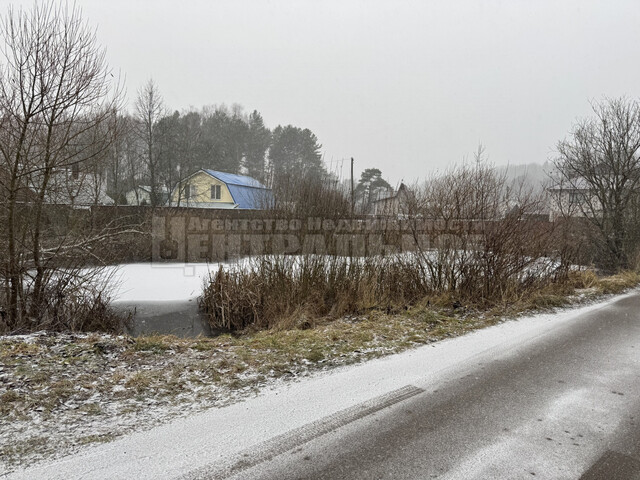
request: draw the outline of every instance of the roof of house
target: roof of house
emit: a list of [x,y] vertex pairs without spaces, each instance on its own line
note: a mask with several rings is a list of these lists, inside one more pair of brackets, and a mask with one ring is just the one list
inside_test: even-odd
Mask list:
[[206,173],[218,179],[228,185],[233,185],[266,189],[267,187],[255,179],[251,177],[242,175],[234,174],[207,169],[203,169]]
[[[157,192],[162,193],[169,193],[169,189],[165,186],[164,185],[160,185],[156,187]],[[137,185],[139,186],[135,187],[148,193],[151,193],[151,186],[147,185]]]
[[375,200],[373,200],[373,203],[390,201],[398,197],[400,197],[399,196],[401,192],[406,190],[406,187],[404,183],[401,183],[397,190],[390,195],[390,196],[379,198]]
[[587,191],[593,189],[592,185],[590,185],[583,177],[579,177],[568,180],[563,180],[552,186],[547,189],[549,191],[564,191],[568,192],[573,191]]
[[240,209],[265,209],[273,203],[273,196],[270,189],[252,177],[223,172],[207,169],[203,169],[204,172],[226,184],[234,201]]

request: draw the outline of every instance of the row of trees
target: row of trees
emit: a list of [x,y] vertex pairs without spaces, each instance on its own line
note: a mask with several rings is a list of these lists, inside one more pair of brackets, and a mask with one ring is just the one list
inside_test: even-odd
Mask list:
[[[292,208],[295,203],[306,199],[300,198],[301,186],[318,193],[330,189],[337,190],[339,195],[347,195],[350,186],[334,172],[328,171],[322,157],[321,146],[315,134],[309,130],[290,125],[278,126],[272,130],[266,127],[262,115],[255,110],[247,115],[240,105],[204,107],[200,110],[168,113],[157,85],[150,79],[137,93],[133,115],[120,115],[117,120],[119,126],[117,138],[106,162],[110,196],[120,204],[125,203],[125,193],[137,185],[149,185],[151,190],[151,205],[164,204],[168,193],[188,175],[202,168],[207,168],[232,173],[246,174],[273,188],[280,207]],[[374,200],[393,191],[378,168],[369,168],[364,170],[355,188],[355,213],[368,213]]]
[[[10,8],[0,21],[0,297],[0,331],[25,331],[39,328],[84,329],[88,323],[104,320],[106,299],[95,281],[99,273],[86,270],[87,258],[99,263],[109,260],[102,257],[107,241],[118,236],[143,233],[144,229],[119,217],[113,224],[96,222],[64,205],[79,195],[78,185],[89,177],[96,203],[105,184],[117,203],[124,202],[124,193],[136,185],[147,184],[153,188],[152,203],[160,203],[163,189],[170,189],[184,175],[202,167],[249,174],[283,191],[279,197],[293,204],[295,179],[327,187],[327,173],[322,161],[318,139],[310,130],[287,125],[268,130],[257,110],[246,116],[239,107],[218,107],[168,115],[155,83],[149,81],[138,93],[132,114],[123,112],[123,89],[105,62],[105,52],[97,43],[94,30],[81,19],[80,9],[51,2],[35,4],[30,10]],[[102,328],[119,328],[120,320],[116,320]]]
[[266,127],[262,115],[255,110],[247,115],[238,104],[229,108],[224,105],[180,112],[168,113],[157,85],[150,80],[138,91],[133,114],[120,114],[118,136],[106,162],[108,175],[109,195],[119,203],[124,203],[124,193],[141,184],[151,186],[151,205],[163,204],[163,192],[171,191],[184,177],[202,168],[249,175],[277,189],[283,189],[292,177],[319,180],[326,178],[327,172],[322,160],[321,145],[312,131],[290,125],[278,126],[272,131]]

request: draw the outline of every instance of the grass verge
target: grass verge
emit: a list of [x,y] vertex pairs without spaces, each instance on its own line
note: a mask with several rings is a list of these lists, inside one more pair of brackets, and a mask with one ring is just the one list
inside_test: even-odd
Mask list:
[[135,429],[146,428],[175,417],[214,406],[221,406],[250,395],[276,380],[294,379],[315,371],[355,363],[401,351],[497,323],[507,317],[595,299],[605,294],[618,293],[639,283],[639,274],[628,272],[600,279],[590,272],[574,273],[562,290],[549,289],[483,311],[470,305],[455,306],[446,295],[401,311],[372,310],[360,315],[310,321],[299,317],[292,328],[251,331],[211,338],[184,339],[171,336],[148,336],[136,338],[103,334],[58,334],[42,332],[23,336],[0,337],[0,475],[18,466],[69,453],[89,443],[104,442]]

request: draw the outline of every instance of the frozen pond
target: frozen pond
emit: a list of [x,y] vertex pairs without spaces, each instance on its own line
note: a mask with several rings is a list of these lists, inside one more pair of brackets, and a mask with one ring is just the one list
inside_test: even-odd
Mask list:
[[208,336],[212,334],[204,315],[198,311],[197,298],[201,293],[203,284],[209,273],[217,269],[220,264],[171,264],[145,263],[122,265],[108,269],[107,274],[111,276],[113,307],[121,311],[130,312],[134,315],[132,327],[128,333],[134,336],[154,333],[175,335],[181,337],[195,337],[199,335]]
[[114,308],[120,311],[133,313],[133,322],[131,328],[127,332],[133,336],[156,333],[163,334],[170,334],[182,337],[211,336],[212,333],[205,316],[199,311],[195,300],[177,300],[173,301],[160,301],[118,302],[113,304]]

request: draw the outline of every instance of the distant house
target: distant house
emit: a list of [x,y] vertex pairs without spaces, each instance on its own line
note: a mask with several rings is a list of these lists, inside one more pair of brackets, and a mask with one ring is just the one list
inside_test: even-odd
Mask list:
[[273,206],[273,197],[272,190],[251,177],[206,169],[201,169],[180,182],[173,191],[171,195],[171,206],[178,206],[221,209],[265,209]]
[[[151,205],[151,186],[139,185],[125,194],[127,203],[127,205]],[[158,203],[160,205],[165,205],[169,198],[169,189],[164,186],[160,186],[155,190],[160,197]]]
[[[79,164],[75,164],[68,167],[59,168],[54,171],[49,179],[44,201],[49,204],[68,205],[79,207],[86,207],[94,205],[111,205],[115,202],[106,192],[106,176],[103,171],[86,170],[82,169]],[[41,182],[40,173],[35,172],[32,179],[36,186],[31,188],[37,189]]]
[[[17,184],[15,187],[15,201],[22,203],[29,203],[37,200],[37,196],[33,189],[29,187],[28,183],[24,177],[17,178]],[[9,193],[9,187],[11,183],[11,175],[5,166],[0,165],[0,204],[7,202]]]
[[377,199],[372,202],[372,215],[391,216],[396,216],[409,213],[411,200],[413,196],[404,183],[401,183],[396,192],[386,197]]
[[598,209],[599,204],[593,193],[592,188],[583,178],[577,178],[567,182],[559,183],[552,187],[547,189],[549,196],[549,207],[550,213],[548,218],[552,221],[564,217],[583,217],[594,213],[593,208]]
[[[111,205],[115,202],[106,192],[106,172],[94,168],[84,169],[78,163],[67,166],[54,168],[46,170],[33,167],[31,172],[18,174],[15,189],[16,195],[15,200],[21,203],[42,203],[52,205],[68,205],[74,207],[84,208],[96,205]],[[6,197],[10,183],[11,176],[5,167],[0,166],[0,201],[6,201]],[[46,187],[42,197],[39,196],[44,184]]]

